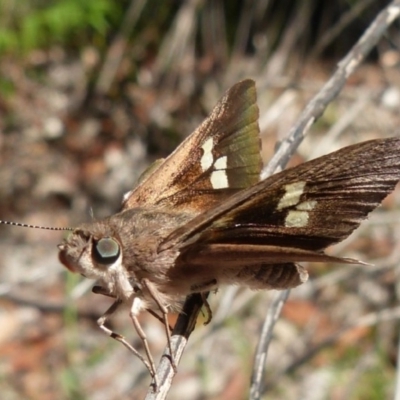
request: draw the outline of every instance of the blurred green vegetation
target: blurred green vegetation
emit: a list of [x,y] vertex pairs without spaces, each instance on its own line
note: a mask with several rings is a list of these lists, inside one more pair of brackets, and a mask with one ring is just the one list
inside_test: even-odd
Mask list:
[[[136,7],[140,16],[136,28],[138,33],[145,31],[156,40],[156,45],[162,42],[163,36],[185,5],[185,1],[160,2],[156,0],[119,1],[107,0],[32,0],[28,1],[10,0],[1,0],[0,5],[0,54],[23,54],[33,49],[49,47],[53,45],[61,45],[65,47],[80,47],[84,45],[92,44],[100,48],[107,46],[109,38],[119,29],[130,8]],[[194,6],[197,10],[195,18],[191,23],[201,26],[208,30],[215,20],[221,18],[219,29],[225,32],[225,38],[229,47],[245,47],[249,52],[256,43],[252,42],[258,32],[268,32],[270,45],[277,46],[292,23],[299,18],[305,23],[301,33],[303,40],[303,49],[313,44],[326,29],[336,24],[345,13],[355,12],[356,17],[345,17],[353,21],[351,28],[344,32],[346,39],[334,45],[343,48],[350,44],[349,35],[357,38],[374,15],[386,4],[388,0],[337,0],[330,2],[319,0],[275,0],[269,1],[261,0],[242,2],[217,0],[209,1],[187,2],[189,8]],[[203,41],[205,32],[198,32],[197,40]],[[344,22],[343,29],[348,24]],[[248,36],[244,35],[245,30]]]
[[25,52],[40,47],[45,47],[56,44],[73,44],[75,39],[79,38],[79,43],[93,41],[106,35],[122,18],[125,4],[124,2],[109,0],[35,0],[27,2],[22,2],[18,0],[2,0],[0,4],[0,54]]

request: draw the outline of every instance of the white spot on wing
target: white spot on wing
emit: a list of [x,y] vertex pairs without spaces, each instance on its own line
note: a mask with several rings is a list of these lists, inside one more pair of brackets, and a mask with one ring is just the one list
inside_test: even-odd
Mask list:
[[289,210],[285,219],[285,227],[294,227],[301,228],[307,226],[309,221],[309,211],[312,211],[317,205],[317,200],[307,200],[299,203],[301,197],[304,192],[306,182],[300,181],[298,182],[292,183],[285,186],[285,193],[278,203],[277,210],[281,210],[286,208],[295,207],[295,210]]
[[310,211],[314,209],[317,204],[317,201],[313,200],[309,200],[311,201],[305,201],[301,203],[296,206],[296,209],[302,211]]
[[215,169],[218,170],[226,169],[227,167],[227,156],[222,156],[215,161],[214,166]]
[[285,222],[285,226],[288,227],[297,227],[299,228],[307,226],[309,217],[309,215],[307,211],[303,211],[291,210],[286,217]]
[[203,154],[200,161],[202,170],[204,172],[210,168],[213,164],[214,160],[212,152],[214,145],[213,140],[212,136],[211,138],[207,139],[203,145],[202,144]]
[[213,171],[210,178],[212,186],[215,189],[220,189],[227,188],[229,187],[227,175],[225,170],[216,170],[218,171]]
[[286,192],[280,200],[277,207],[277,210],[279,210],[293,206],[299,203],[300,198],[304,191],[304,186],[305,188],[306,183],[302,181],[297,182],[286,185],[285,186],[285,190]]

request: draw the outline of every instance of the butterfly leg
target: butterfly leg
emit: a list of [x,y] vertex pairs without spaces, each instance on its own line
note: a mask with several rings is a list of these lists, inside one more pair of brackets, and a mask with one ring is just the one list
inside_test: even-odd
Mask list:
[[[110,307],[97,321],[97,323],[100,329],[112,338],[123,344],[127,348],[137,357],[141,360],[148,370],[154,382],[155,389],[158,385],[156,378],[156,373],[155,366],[151,354],[149,358],[148,344],[145,348],[146,354],[148,358],[148,361],[121,335],[113,331],[104,325],[107,320],[118,308],[122,304],[122,300],[116,300]],[[144,334],[139,324],[140,332],[135,325],[135,328],[141,338],[140,331]]]
[[137,316],[143,308],[142,307],[142,301],[138,296],[133,298],[132,306],[130,312],[130,316],[135,329],[142,342],[152,373],[151,374],[155,382],[155,386],[158,387],[156,379],[156,369],[153,357],[152,356],[148,342],[146,334],[142,328]]
[[164,304],[159,297],[157,290],[153,286],[147,279],[143,279],[142,284],[146,288],[153,299],[159,308],[161,312],[162,316],[163,324],[164,325],[167,338],[167,341],[170,354],[170,358],[171,364],[175,372],[177,371],[177,367],[175,361],[175,359],[173,355],[171,339],[171,333],[168,321],[168,311]]
[[[115,296],[109,293],[107,290],[100,286],[97,285],[92,287],[92,292],[96,294],[100,294],[105,296],[110,297],[115,299]],[[150,309],[146,309],[147,313],[148,312],[159,321],[164,324],[164,321],[162,317],[157,314],[157,313]],[[169,328],[172,332],[172,329],[170,325]]]
[[[150,309],[145,308],[147,309],[145,310],[148,312],[155,318],[160,322],[163,324],[165,323],[165,322],[162,316],[158,315],[157,313]],[[170,331],[172,331],[172,328],[169,324],[168,326]]]
[[105,296],[110,297],[115,299],[116,296],[113,295],[108,292],[109,291],[104,288],[100,286],[96,285],[92,287],[92,292],[96,294],[100,294]]

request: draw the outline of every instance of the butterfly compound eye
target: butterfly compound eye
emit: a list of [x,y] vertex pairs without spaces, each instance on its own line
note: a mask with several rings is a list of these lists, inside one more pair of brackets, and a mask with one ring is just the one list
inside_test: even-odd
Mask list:
[[106,265],[113,264],[119,258],[120,254],[120,246],[118,242],[111,238],[107,237],[101,239],[94,244],[93,251],[93,256],[96,262],[100,264]]

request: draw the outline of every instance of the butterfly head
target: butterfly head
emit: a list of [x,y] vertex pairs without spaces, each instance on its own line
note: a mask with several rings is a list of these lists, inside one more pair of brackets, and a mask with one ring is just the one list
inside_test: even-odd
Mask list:
[[80,273],[86,277],[91,278],[97,278],[96,270],[102,271],[107,269],[119,261],[121,257],[120,244],[116,239],[108,236],[96,236],[86,229],[78,228],[66,239],[58,246],[59,250],[59,258],[62,264],[66,266],[70,271]]
[[132,276],[128,272],[123,263],[123,254],[121,241],[116,232],[110,229],[108,224],[101,221],[81,226],[76,229],[58,246],[59,250],[59,260],[66,268],[72,272],[79,273],[87,278],[99,281],[103,286],[107,287],[108,291],[118,297],[129,298],[133,292],[132,283]]

